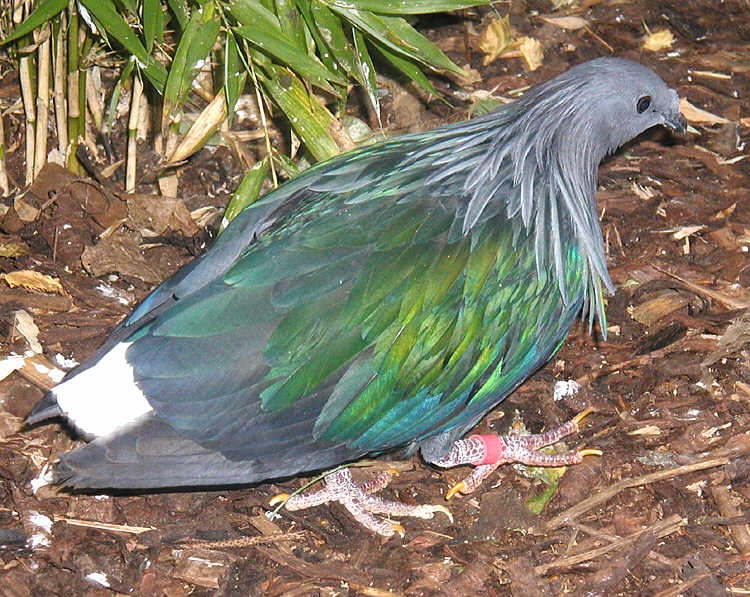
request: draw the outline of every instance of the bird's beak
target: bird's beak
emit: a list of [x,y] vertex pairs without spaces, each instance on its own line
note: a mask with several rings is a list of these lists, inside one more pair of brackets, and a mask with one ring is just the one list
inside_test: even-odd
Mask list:
[[664,114],[664,125],[673,132],[682,133],[686,132],[687,124],[685,117],[678,111],[674,112],[669,114]]

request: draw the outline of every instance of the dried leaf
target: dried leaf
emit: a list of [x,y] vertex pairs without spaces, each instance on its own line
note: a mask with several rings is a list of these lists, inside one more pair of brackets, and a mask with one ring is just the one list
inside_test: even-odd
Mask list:
[[59,279],[33,270],[17,270],[19,271],[5,273],[0,275],[11,288],[22,287],[31,290],[59,294],[64,295],[65,293]]
[[487,65],[494,61],[505,51],[510,48],[513,42],[512,35],[510,28],[509,17],[504,17],[491,21],[481,34],[479,44],[479,49],[486,55],[483,59],[483,65]]
[[22,335],[27,342],[32,352],[39,354],[43,352],[43,348],[38,338],[39,332],[39,328],[34,322],[33,317],[27,312],[21,309],[14,312],[14,327],[15,331]]
[[548,23],[556,26],[560,28],[573,31],[587,27],[590,23],[581,17],[573,16],[561,16],[559,17],[542,17],[542,20]]
[[20,220],[27,223],[35,221],[39,215],[40,210],[27,201],[21,196],[14,198],[13,207]]
[[23,255],[28,252],[29,248],[26,244],[21,241],[8,241],[6,242],[0,242],[0,257],[13,258]]
[[709,124],[726,124],[730,122],[728,119],[722,117],[701,109],[693,105],[686,98],[680,98],[680,111],[687,120],[691,122]]
[[643,38],[642,46],[644,50],[656,52],[668,49],[674,44],[675,40],[674,36],[670,30],[666,29],[662,29],[650,33]]
[[135,194],[127,198],[128,224],[131,229],[136,230],[145,238],[151,238],[161,236],[171,232],[176,232],[184,238],[191,238],[197,233],[198,229],[183,201],[179,198],[140,194]]
[[24,366],[24,357],[19,355],[12,355],[0,360],[0,381],[9,376],[10,374]]
[[166,165],[168,167],[186,159],[202,147],[218,127],[225,118],[227,114],[227,105],[225,99],[224,91],[220,90],[214,98],[198,116],[191,126],[187,134],[184,136],[168,161]]
[[543,45],[537,39],[530,37],[523,37],[518,40],[518,48],[522,56],[526,62],[529,70],[534,71],[541,66],[544,55]]
[[685,295],[672,291],[668,291],[654,298],[647,300],[633,308],[630,313],[631,317],[640,323],[649,327],[668,315],[688,305],[690,301]]

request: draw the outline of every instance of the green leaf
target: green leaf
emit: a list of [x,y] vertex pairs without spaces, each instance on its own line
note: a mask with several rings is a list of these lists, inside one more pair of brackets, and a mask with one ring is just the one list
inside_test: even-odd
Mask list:
[[182,30],[186,27],[190,17],[185,0],[167,0],[168,5],[179,26],[179,29]]
[[6,38],[2,42],[2,45],[18,39],[30,33],[40,26],[57,16],[64,9],[68,6],[68,0],[41,0],[27,18],[17,25]]
[[532,513],[539,515],[547,504],[554,496],[557,489],[558,482],[553,485],[547,486],[539,495],[528,498],[525,502],[525,504]]
[[354,44],[358,70],[360,74],[361,81],[363,81],[363,87],[367,95],[368,99],[380,122],[380,108],[377,85],[376,71],[366,45],[363,33],[356,29],[352,29],[352,36]]
[[254,165],[246,172],[228,204],[225,210],[221,226],[221,231],[243,210],[258,199],[262,188],[262,184],[268,172],[270,159],[267,155],[265,158]]
[[149,54],[127,22],[116,12],[115,8],[111,3],[100,0],[78,0],[96,20],[99,27],[116,41],[136,59],[140,68],[159,93],[163,92],[167,76],[166,69]]
[[308,51],[306,34],[303,20],[301,19],[300,14],[293,0],[275,0],[276,12],[282,30],[290,41],[300,50],[306,52]]
[[254,25],[245,25],[234,28],[234,32],[244,38],[261,51],[269,55],[283,64],[289,67],[311,83],[334,94],[335,90],[327,81],[343,84],[347,81],[341,74],[332,72],[315,58],[311,57],[306,53],[296,48],[292,42],[282,34],[276,33],[265,28]]
[[128,14],[132,16],[137,17],[138,4],[136,0],[116,0],[117,4],[123,7]]
[[439,97],[439,93],[435,89],[430,81],[421,69],[415,63],[392,51],[387,47],[374,40],[370,40],[372,44],[385,59],[398,71],[428,93]]
[[273,157],[274,162],[281,170],[285,174],[287,178],[291,179],[299,175],[302,170],[289,157],[282,153],[278,152],[274,152]]
[[[356,53],[345,32],[340,18],[318,0],[298,0],[298,4],[306,20],[311,31],[317,33],[320,39],[315,38],[319,48],[319,53],[325,53],[326,47],[334,60],[349,75],[358,80],[359,74],[356,61]],[[365,81],[359,81],[362,85]]]
[[376,13],[405,15],[426,14],[458,10],[481,5],[489,5],[489,0],[323,0],[333,7],[338,6],[346,8],[352,8],[359,11],[368,11]]
[[231,0],[228,5],[229,14],[241,25],[255,25],[256,27],[275,32],[282,33],[281,27],[277,16],[258,2],[254,0]]
[[370,12],[361,12],[356,10],[334,5],[332,9],[356,27],[393,51],[418,61],[435,70],[451,72],[458,75],[463,75],[464,71],[456,65],[432,43],[420,34],[402,18],[383,15],[376,15]]
[[224,46],[223,75],[223,87],[224,87],[228,113],[230,122],[234,113],[234,108],[238,99],[244,88],[247,75],[241,64],[240,53],[236,38],[233,35],[229,34],[225,36]]
[[274,65],[270,77],[258,71],[258,77],[265,89],[285,114],[295,132],[307,148],[317,160],[321,161],[339,154],[339,149],[330,132],[334,119],[333,115],[310,94],[303,83],[289,70]]
[[191,18],[181,37],[175,52],[166,83],[164,93],[163,122],[177,110],[181,107],[190,90],[196,74],[200,68],[202,62],[208,55],[218,35],[220,24],[219,20],[213,9],[213,4],[206,2],[203,7],[194,10]]
[[146,49],[150,54],[153,49],[155,40],[161,43],[163,38],[164,26],[164,15],[160,0],[143,0],[142,13],[143,35],[146,45]]

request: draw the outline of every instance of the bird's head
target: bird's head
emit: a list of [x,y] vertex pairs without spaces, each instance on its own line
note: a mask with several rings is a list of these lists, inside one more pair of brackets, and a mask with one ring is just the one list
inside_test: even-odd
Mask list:
[[637,63],[627,60],[615,58],[604,58],[580,65],[581,72],[588,80],[590,93],[595,95],[599,101],[592,103],[592,124],[600,135],[608,141],[606,149],[607,154],[653,126],[662,125],[674,131],[684,132],[687,123],[679,110],[679,99],[676,91],[670,88],[651,70]]
[[635,62],[621,58],[605,57],[583,63],[535,89],[542,92],[542,97],[554,98],[555,110],[565,115],[559,130],[564,133],[557,140],[573,147],[582,143],[586,146],[577,148],[586,152],[595,165],[605,156],[651,127],[662,125],[674,131],[683,132],[687,125],[679,110],[679,99],[676,91],[670,88],[651,70]]

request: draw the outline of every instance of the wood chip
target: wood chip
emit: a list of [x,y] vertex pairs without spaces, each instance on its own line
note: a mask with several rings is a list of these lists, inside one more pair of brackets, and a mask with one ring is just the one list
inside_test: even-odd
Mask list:
[[33,270],[17,270],[17,271],[0,274],[0,279],[2,279],[12,288],[22,287],[30,290],[64,295],[65,292],[59,279]]

